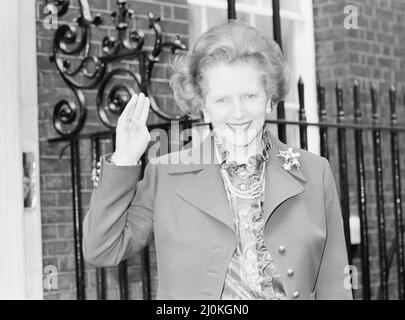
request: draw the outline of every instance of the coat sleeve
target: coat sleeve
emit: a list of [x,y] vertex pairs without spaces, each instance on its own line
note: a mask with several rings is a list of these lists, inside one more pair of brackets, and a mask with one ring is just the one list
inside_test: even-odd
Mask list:
[[347,271],[348,262],[348,258],[344,234],[343,222],[340,204],[336,186],[332,171],[328,160],[324,158],[324,173],[323,177],[324,185],[324,200],[327,232],[326,237],[326,241],[319,271],[315,288],[316,292],[316,299],[322,299],[349,300],[353,299],[351,288],[344,288],[347,283],[347,278],[349,275]]
[[143,179],[139,181],[141,173],[141,165],[131,166],[115,166],[107,162],[105,155],[101,160],[101,172],[99,184],[92,192],[89,209],[83,221],[83,254],[86,262],[96,267],[103,267],[116,266],[123,260],[143,249],[151,240],[153,236],[153,212],[156,181],[156,166],[150,163],[146,166]]

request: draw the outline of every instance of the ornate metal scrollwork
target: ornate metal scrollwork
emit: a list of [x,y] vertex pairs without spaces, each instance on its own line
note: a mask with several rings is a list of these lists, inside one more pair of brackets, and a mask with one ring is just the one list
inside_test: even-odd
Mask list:
[[[114,60],[127,57],[136,57],[140,52],[144,44],[145,37],[143,32],[135,30],[130,32],[129,37],[127,37],[127,33],[129,26],[127,19],[132,19],[134,15],[133,10],[127,9],[126,6],[126,1],[118,1],[118,11],[111,12],[111,17],[115,23],[117,32],[117,38],[110,36],[105,37],[102,42],[102,49],[105,61]],[[131,42],[136,43],[132,46]]]
[[46,0],[45,3],[47,5],[50,3],[48,2],[52,2],[52,6],[53,5],[56,7],[57,11],[57,15],[60,17],[64,15],[67,11],[69,7],[70,3],[70,0],[56,0],[52,1]]
[[87,110],[85,107],[85,99],[83,93],[79,89],[71,88],[75,95],[78,102],[78,105],[73,102],[66,100],[62,99],[55,105],[53,113],[53,124],[55,129],[60,135],[65,136],[74,136],[79,133],[84,124],[86,118]]
[[[93,17],[87,0],[79,0],[81,15],[74,20],[74,24],[66,24],[59,26],[54,35],[52,61],[66,84],[73,90],[77,100],[77,104],[66,100],[61,100],[54,106],[53,121],[55,129],[61,136],[70,138],[79,133],[84,125],[86,117],[86,107],[85,98],[82,90],[97,88],[97,112],[102,123],[110,129],[114,129],[116,125],[116,119],[122,111],[130,97],[136,92],[135,87],[151,98],[151,109],[160,117],[166,120],[178,120],[187,116],[181,114],[173,116],[165,112],[157,105],[150,88],[150,80],[154,64],[159,61],[159,56],[164,49],[170,49],[173,54],[177,50],[186,50],[185,46],[177,36],[173,41],[162,42],[162,31],[159,24],[160,18],[155,18],[152,13],[148,12],[149,27],[154,30],[155,40],[153,49],[149,51],[144,50],[145,34],[141,31],[134,30],[127,33],[130,25],[127,21],[133,18],[134,12],[127,8],[127,0],[117,0],[118,10],[111,14],[117,30],[117,37],[108,36],[103,39],[100,56],[90,55],[91,49],[91,31],[104,22],[99,14]],[[110,64],[121,59],[139,59],[139,72],[133,72],[122,68],[107,70]],[[49,0],[45,3],[52,2],[58,9],[58,15],[63,16],[69,9],[69,0]],[[132,87],[126,83],[114,83],[113,78],[119,75],[124,75],[130,78],[137,86]]]
[[[115,128],[117,119],[130,98],[135,92],[134,88],[125,83],[112,84],[111,88],[108,87],[109,83],[113,83],[113,78],[118,75],[125,75],[130,77],[136,84],[138,88],[140,88],[140,84],[139,80],[134,73],[129,70],[118,68],[120,69],[115,69],[108,73],[102,82],[98,90],[96,103],[99,116],[104,125],[110,128]],[[107,99],[103,98],[107,95]],[[107,103],[103,103],[105,99]],[[111,116],[114,116],[112,120]]]

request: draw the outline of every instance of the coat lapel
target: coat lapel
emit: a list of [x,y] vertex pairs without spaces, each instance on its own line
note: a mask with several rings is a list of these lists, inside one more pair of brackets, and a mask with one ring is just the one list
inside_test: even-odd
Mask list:
[[231,209],[230,208],[226,194],[223,181],[219,169],[219,165],[208,165],[204,170],[200,171],[194,179],[188,184],[177,190],[177,194],[186,201],[207,214],[223,223],[235,232]]
[[230,228],[236,233],[233,221],[232,214],[228,201],[223,180],[220,171],[219,163],[215,153],[213,137],[209,136],[202,141],[202,143],[197,146],[181,152],[188,152],[188,156],[192,158],[191,164],[181,164],[170,167],[168,171],[171,174],[186,173],[200,171],[191,182],[177,189],[176,192],[180,197],[195,207],[221,222]]
[[287,146],[277,139],[274,135],[270,134],[272,141],[272,147],[269,153],[270,158],[267,164],[265,178],[266,176],[265,187],[265,192],[263,208],[264,212],[264,221],[265,225],[277,207],[285,201],[299,194],[305,190],[303,185],[306,181],[306,180],[301,171],[296,169],[295,167],[288,171],[284,169],[283,165],[284,159],[280,157],[277,157],[279,150],[287,150]]
[[[171,174],[176,174],[197,172],[194,178],[188,183],[180,187],[176,192],[180,197],[198,209],[223,223],[235,232],[232,214],[228,201],[223,180],[221,175],[218,161],[215,155],[213,138],[209,135],[201,144],[182,152],[187,152],[189,157],[193,159],[191,164],[182,164],[170,165],[168,171]],[[301,171],[294,168],[289,172],[283,168],[283,158],[277,156],[279,150],[287,150],[287,146],[280,141],[270,131],[271,147],[269,154],[269,160],[266,165],[265,179],[264,216],[265,224],[276,208],[282,203],[288,199],[304,191],[303,183],[307,182]]]

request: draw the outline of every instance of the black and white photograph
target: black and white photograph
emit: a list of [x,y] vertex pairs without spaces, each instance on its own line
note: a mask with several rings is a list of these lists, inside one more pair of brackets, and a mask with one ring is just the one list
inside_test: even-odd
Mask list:
[[[156,319],[209,317],[242,318],[268,302],[251,305],[251,300],[349,300],[405,300],[404,202],[405,198],[405,0],[0,0],[0,228],[0,300],[162,300],[148,306]],[[183,301],[199,300],[198,309]]]

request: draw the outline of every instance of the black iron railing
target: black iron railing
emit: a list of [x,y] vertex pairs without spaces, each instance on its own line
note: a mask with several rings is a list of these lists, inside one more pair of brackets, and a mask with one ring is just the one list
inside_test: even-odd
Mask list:
[[[342,99],[343,91],[340,85],[336,85],[337,122],[327,122],[326,108],[323,97],[326,90],[318,84],[318,96],[321,97],[318,110],[320,122],[307,122],[303,102],[304,92],[301,78],[299,85],[299,98],[300,104],[299,115],[302,119],[298,121],[276,120],[265,120],[269,124],[282,124],[288,127],[299,127],[299,147],[307,149],[308,138],[306,132],[308,127],[314,126],[319,128],[321,155],[329,159],[331,163],[335,162],[339,163],[339,187],[346,240],[350,263],[354,263],[350,235],[350,216],[358,216],[360,220],[360,254],[362,281],[362,299],[371,299],[369,228],[366,185],[368,179],[374,178],[377,210],[377,223],[374,228],[378,231],[378,252],[380,271],[380,290],[378,295],[379,299],[389,299],[388,278],[394,255],[397,257],[398,298],[403,299],[404,282],[403,235],[400,163],[399,142],[399,135],[405,133],[405,126],[398,126],[396,122],[395,105],[391,98],[391,125],[381,125],[379,120],[377,106],[373,97],[376,93],[375,87],[371,89],[371,98],[373,109],[372,121],[367,124],[361,118],[358,82],[353,85],[353,97],[354,115],[352,120],[346,117]],[[110,130],[92,133],[81,134],[70,140],[71,150],[73,192],[74,202],[74,210],[80,213],[80,182],[76,177],[80,175],[77,158],[78,152],[78,140],[91,140],[93,170],[96,170],[95,164],[100,156],[100,141],[108,141],[113,145],[114,137]],[[389,134],[391,138],[392,180],[394,204],[395,236],[388,251],[386,247],[387,240],[386,229],[386,213],[384,209],[384,182],[383,175],[386,168],[383,165],[381,138],[382,134]],[[141,256],[142,267],[143,298],[151,299],[151,283],[149,249],[147,247]],[[367,176],[363,159],[366,154],[364,148],[364,139],[367,134],[373,137],[374,177]],[[354,142],[353,151],[355,164],[356,184],[350,183],[348,178],[350,170],[347,157],[349,153],[347,143],[350,139]],[[126,272],[126,263],[121,263],[119,277],[120,290],[122,298],[128,298],[128,286]],[[105,279],[104,272],[101,268],[97,273],[97,290],[100,298],[105,297]],[[209,125],[196,120],[183,120],[175,124],[182,128],[186,128]],[[82,256],[76,253],[78,285],[84,285],[82,278],[83,267]],[[357,212],[351,214],[350,207],[349,190],[354,191],[357,187]],[[147,126],[151,132],[158,128],[170,132],[170,123]],[[337,148],[337,158],[330,159],[330,148]],[[332,142],[329,136],[332,130],[336,131],[336,141]],[[75,221],[75,231],[81,233],[81,226],[79,221]],[[65,141],[72,138],[61,138],[51,139],[52,142]],[[395,90],[391,87],[390,95],[395,96]],[[350,138],[349,133],[354,134]]]

